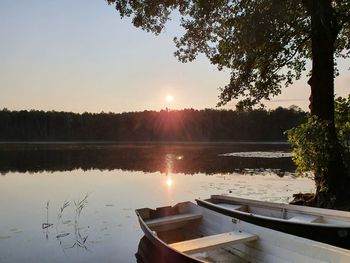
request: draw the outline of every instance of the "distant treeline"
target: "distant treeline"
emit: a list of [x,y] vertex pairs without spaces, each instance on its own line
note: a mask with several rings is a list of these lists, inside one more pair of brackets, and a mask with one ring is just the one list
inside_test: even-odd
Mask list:
[[296,107],[284,108],[280,107],[272,111],[258,110],[243,112],[228,110],[215,110],[211,109],[199,110],[188,109],[182,110],[163,110],[159,112],[151,111],[120,113],[86,113],[80,114],[76,113],[51,111],[47,112],[34,110],[28,111],[11,111],[4,109],[0,111],[0,141],[286,141],[284,131],[296,126],[305,120],[306,113]]

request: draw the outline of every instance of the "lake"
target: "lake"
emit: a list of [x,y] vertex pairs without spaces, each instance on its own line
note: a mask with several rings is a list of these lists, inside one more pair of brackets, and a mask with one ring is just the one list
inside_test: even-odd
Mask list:
[[294,193],[315,191],[312,179],[295,177],[294,172],[295,168],[291,159],[289,145],[284,143],[175,143],[167,144],[137,143],[112,144],[106,143],[17,143],[1,143],[0,148],[0,262],[136,262],[135,254],[142,235],[134,212],[135,208],[172,205],[178,202],[207,197],[212,194],[224,194],[277,202],[288,202]]

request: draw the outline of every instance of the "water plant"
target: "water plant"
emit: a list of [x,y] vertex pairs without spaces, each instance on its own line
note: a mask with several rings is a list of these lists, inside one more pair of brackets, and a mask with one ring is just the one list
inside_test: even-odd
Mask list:
[[[82,248],[89,251],[87,244],[88,234],[84,233],[84,235],[81,230],[86,228],[80,227],[80,217],[84,208],[87,206],[89,194],[87,193],[82,199],[75,201],[71,201],[65,200],[59,208],[57,216],[57,220],[56,224],[49,223],[49,213],[50,203],[48,200],[45,207],[46,211],[46,222],[42,223],[42,229],[45,229],[45,236],[47,240],[49,236],[48,228],[55,226],[56,232],[55,238],[59,241],[60,246],[62,246],[64,250],[76,247]],[[74,224],[69,225],[72,220],[63,221],[64,212],[70,207],[74,208],[72,210],[74,214]],[[74,242],[67,244],[69,241],[61,239],[74,233],[74,237],[69,240]],[[69,229],[70,226],[73,226],[73,229]],[[70,206],[73,202],[74,207]]]
[[45,208],[46,210],[46,222],[42,223],[42,230],[43,228],[45,235],[45,237],[48,241],[49,235],[49,228],[53,226],[53,224],[51,223],[49,223],[49,211],[50,201],[47,201]]

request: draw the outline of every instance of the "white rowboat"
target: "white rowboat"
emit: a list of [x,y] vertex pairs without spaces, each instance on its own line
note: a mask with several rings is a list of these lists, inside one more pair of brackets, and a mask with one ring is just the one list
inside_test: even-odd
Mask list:
[[[270,263],[279,262],[350,262],[350,251],[340,248],[273,230],[241,221],[189,202],[184,202],[171,207],[163,207],[155,209],[144,208],[136,210],[140,225],[147,239],[155,250],[145,249],[137,255],[148,263],[147,258],[152,258],[151,263],[165,262],[169,263],[188,262],[266,262]],[[153,257],[148,257],[145,253],[158,253]]]

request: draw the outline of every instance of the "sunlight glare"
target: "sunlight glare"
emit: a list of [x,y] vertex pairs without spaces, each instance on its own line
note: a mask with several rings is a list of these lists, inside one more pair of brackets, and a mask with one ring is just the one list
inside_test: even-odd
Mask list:
[[178,155],[176,158],[176,160],[182,160],[184,157],[182,155]]
[[171,177],[167,177],[166,184],[169,188],[170,187],[173,185],[173,181]]
[[171,102],[175,99],[174,98],[172,95],[168,94],[166,97],[166,101],[170,103]]

